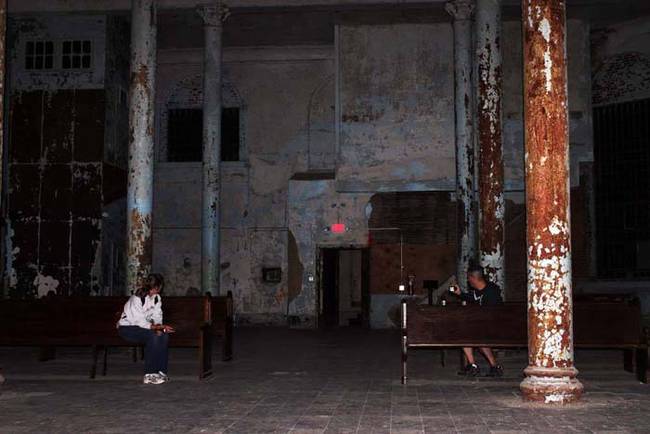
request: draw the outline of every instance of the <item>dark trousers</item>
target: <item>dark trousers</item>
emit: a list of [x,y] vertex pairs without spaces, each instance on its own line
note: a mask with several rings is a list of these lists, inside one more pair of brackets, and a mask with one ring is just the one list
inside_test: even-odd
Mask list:
[[169,337],[167,333],[158,334],[154,331],[135,326],[120,326],[118,330],[120,336],[124,339],[129,342],[145,345],[145,374],[162,372],[167,374],[168,356],[168,341]]

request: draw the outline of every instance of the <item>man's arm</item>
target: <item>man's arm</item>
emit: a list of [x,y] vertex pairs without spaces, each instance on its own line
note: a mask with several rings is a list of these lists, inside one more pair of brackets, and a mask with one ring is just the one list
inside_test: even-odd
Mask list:
[[462,292],[459,286],[458,285],[454,285],[454,293],[461,298],[461,300],[468,302],[473,302],[473,296],[468,292]]

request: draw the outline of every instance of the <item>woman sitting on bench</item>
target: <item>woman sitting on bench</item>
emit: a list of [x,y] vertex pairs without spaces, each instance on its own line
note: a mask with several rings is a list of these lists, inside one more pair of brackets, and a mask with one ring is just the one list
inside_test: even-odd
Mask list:
[[151,274],[146,279],[143,286],[137,290],[135,294],[131,296],[124,306],[123,312],[117,325],[119,335],[127,341],[132,343],[145,345],[145,367],[144,384],[161,384],[168,381],[167,371],[168,353],[168,333],[174,332],[173,327],[163,324],[162,302],[160,294],[164,284],[163,277],[159,274]]

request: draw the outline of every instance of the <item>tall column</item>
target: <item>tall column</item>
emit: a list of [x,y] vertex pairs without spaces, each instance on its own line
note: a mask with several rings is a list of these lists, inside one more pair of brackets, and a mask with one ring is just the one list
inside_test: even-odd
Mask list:
[[474,0],[451,0],[446,5],[446,11],[453,16],[454,44],[455,96],[455,134],[456,156],[456,198],[458,206],[457,222],[458,226],[458,240],[457,275],[458,283],[465,289],[468,268],[471,262],[476,256],[476,213],[474,197],[474,155],[472,109],[472,16],[474,8]]
[[130,129],[127,197],[127,291],[132,291],[137,288],[142,277],[150,272],[152,259],[152,243],[151,236],[154,162],[154,102],[156,59],[156,11],[155,0],[132,0],[131,33],[131,63],[129,119]]
[[502,140],[502,61],[500,40],[501,34],[501,0],[477,0],[476,23],[477,67],[477,100],[479,163],[479,260],[489,279],[505,289],[504,230],[505,211],[504,192],[504,174]]
[[566,30],[566,9],[564,0],[523,0],[525,133],[528,281],[528,343],[529,365],[525,370],[526,379],[520,384],[525,400],[560,404],[575,401],[581,396],[583,387],[576,377],[578,372],[574,366],[572,311],[572,285],[569,181],[569,152],[566,54],[565,50]]
[[199,12],[204,22],[203,106],[203,154],[202,229],[202,290],[213,295],[220,295],[220,192],[221,132],[221,120],[222,102],[221,98],[222,76],[222,41],[223,21],[227,14],[227,10],[223,4],[215,1],[214,5],[201,8]]
[[7,5],[7,0],[0,0],[0,198],[3,197],[2,193],[4,169],[4,123],[5,125],[4,114],[5,72],[6,64],[6,27]]

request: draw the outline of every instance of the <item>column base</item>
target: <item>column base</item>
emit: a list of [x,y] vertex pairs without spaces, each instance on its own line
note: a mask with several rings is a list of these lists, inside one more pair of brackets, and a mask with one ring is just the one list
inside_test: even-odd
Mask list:
[[578,401],[581,397],[584,388],[580,381],[576,378],[578,370],[574,368],[546,368],[530,366],[524,370],[526,377],[520,385],[524,400],[532,402],[536,402],[548,404],[567,404]]

